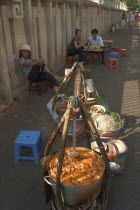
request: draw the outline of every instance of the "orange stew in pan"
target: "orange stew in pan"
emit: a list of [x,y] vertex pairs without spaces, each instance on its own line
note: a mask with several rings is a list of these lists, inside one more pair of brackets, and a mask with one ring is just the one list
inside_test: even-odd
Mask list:
[[[75,158],[74,157],[70,157],[67,153],[72,151],[72,148],[68,148],[65,150],[65,154],[63,163],[62,172],[60,178],[60,182],[65,185],[76,186],[81,186],[90,184],[98,180],[103,175],[105,168],[104,163],[101,157],[96,153],[89,150],[85,148],[76,148],[76,151],[79,152],[79,156]],[[56,153],[53,157],[49,163],[49,169],[51,177],[55,180],[56,180],[56,176],[58,163],[58,157],[59,153]]]

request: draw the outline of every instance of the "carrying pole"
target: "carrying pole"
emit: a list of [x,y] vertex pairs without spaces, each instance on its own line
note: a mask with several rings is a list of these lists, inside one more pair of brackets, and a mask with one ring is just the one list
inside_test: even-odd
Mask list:
[[68,113],[65,116],[65,120],[62,134],[61,147],[60,153],[58,159],[58,163],[59,163],[57,168],[56,185],[56,195],[58,207],[58,210],[65,210],[63,204],[61,190],[60,179],[62,168],[65,151],[66,143],[67,134],[68,136],[69,123],[72,110],[72,101],[70,101],[68,105],[68,108],[66,113]]

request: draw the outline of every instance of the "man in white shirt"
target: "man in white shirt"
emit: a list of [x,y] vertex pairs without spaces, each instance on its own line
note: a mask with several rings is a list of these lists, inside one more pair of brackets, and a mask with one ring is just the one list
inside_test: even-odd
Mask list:
[[133,29],[135,22],[135,13],[134,10],[130,16],[130,24]]
[[[101,36],[98,35],[98,30],[97,29],[93,29],[91,32],[91,36],[88,37],[88,43],[89,45],[100,46],[103,48],[104,48],[104,44],[102,39]],[[104,53],[105,55],[104,49],[101,53],[102,59],[102,64],[106,64],[104,62]]]

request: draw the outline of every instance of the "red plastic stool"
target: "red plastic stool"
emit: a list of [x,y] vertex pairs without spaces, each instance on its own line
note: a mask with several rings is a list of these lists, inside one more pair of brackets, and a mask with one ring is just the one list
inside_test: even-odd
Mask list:
[[118,47],[112,47],[111,52],[120,52],[120,48]]
[[127,56],[127,50],[125,49],[120,49],[120,56],[125,57]]
[[66,64],[72,64],[76,62],[75,57],[74,56],[70,56],[66,55]]
[[90,55],[92,60],[95,61],[99,61],[100,60],[98,54],[97,53],[93,53]]
[[109,68],[118,67],[119,65],[119,60],[115,58],[108,58],[106,64],[107,67]]

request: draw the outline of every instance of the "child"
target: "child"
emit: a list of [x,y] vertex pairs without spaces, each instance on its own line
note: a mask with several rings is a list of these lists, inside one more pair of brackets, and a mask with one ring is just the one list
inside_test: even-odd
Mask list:
[[98,34],[98,30],[97,29],[93,29],[91,32],[91,36],[89,36],[88,40],[88,44],[91,45],[96,46],[100,46],[103,50],[101,53],[100,51],[102,59],[102,64],[105,64],[104,59],[104,55],[105,53],[104,48],[104,44],[102,39]]
[[44,65],[45,60],[41,59],[36,60],[31,58],[31,49],[29,45],[27,44],[23,44],[20,49],[19,54],[19,62],[21,69],[27,78],[31,81],[35,81],[48,80],[55,91],[59,90],[58,89],[58,86],[56,78],[60,80],[63,78],[57,76],[51,72],[50,71],[46,66],[45,63]]

